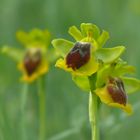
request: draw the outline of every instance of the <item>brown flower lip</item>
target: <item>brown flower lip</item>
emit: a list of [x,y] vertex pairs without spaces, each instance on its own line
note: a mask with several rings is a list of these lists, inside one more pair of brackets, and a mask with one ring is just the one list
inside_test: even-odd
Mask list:
[[70,66],[73,70],[79,69],[80,67],[84,65],[89,61],[90,57],[90,52],[91,44],[87,42],[77,42],[71,50],[66,57],[66,63],[69,69]]
[[107,89],[110,95],[114,102],[121,104],[126,105],[127,101],[127,97],[124,87],[123,81],[119,78],[110,78],[109,81],[108,86],[107,84]]
[[34,51],[36,52],[31,52],[29,49],[26,53],[23,61],[25,69],[29,77],[30,76],[36,71],[36,70],[40,64],[41,62],[41,52],[38,48],[37,50]]

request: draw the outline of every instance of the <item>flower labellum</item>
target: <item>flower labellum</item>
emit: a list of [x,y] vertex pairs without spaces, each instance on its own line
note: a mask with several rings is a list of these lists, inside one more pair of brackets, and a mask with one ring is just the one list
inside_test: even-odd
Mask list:
[[126,105],[127,101],[127,97],[124,87],[124,85],[121,79],[119,78],[110,78],[109,80],[109,84],[107,85],[107,89],[110,95],[114,102],[121,104]]
[[26,53],[24,59],[24,66],[28,75],[29,76],[33,74],[36,70],[37,69],[41,62],[41,53],[40,49],[35,49],[37,48],[33,49],[29,49]]
[[69,69],[70,66],[73,70],[74,70],[78,69],[89,61],[90,57],[90,50],[91,44],[87,42],[77,42],[71,50],[66,57],[66,63]]

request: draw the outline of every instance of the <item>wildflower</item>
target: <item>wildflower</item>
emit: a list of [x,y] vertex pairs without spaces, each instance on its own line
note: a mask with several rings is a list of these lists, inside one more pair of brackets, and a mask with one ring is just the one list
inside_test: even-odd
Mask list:
[[81,31],[75,26],[70,27],[69,29],[69,33],[75,40],[75,42],[73,42],[63,39],[54,39],[52,42],[52,43],[56,50],[61,56],[63,58],[58,59],[56,63],[56,66],[65,70],[73,74],[73,75],[84,76],[89,76],[96,72],[98,72],[97,71],[99,67],[99,61],[103,61],[104,63],[108,63],[112,62],[118,58],[122,53],[124,51],[124,47],[123,46],[119,46],[114,48],[102,48],[102,47],[105,43],[109,37],[109,34],[105,31],[104,30],[101,34],[99,29],[96,25],[89,23],[82,23],[81,26]]
[[21,31],[17,32],[17,37],[18,39],[24,47],[24,49],[18,49],[11,47],[4,46],[2,49],[2,52],[12,57],[12,59],[16,60],[18,67],[18,68],[23,74],[21,80],[27,82],[31,82],[38,78],[40,76],[48,72],[49,63],[47,58],[46,60],[46,55],[48,51],[48,47],[50,39],[50,35],[48,31],[47,30],[43,31],[42,31],[38,29],[34,29],[28,33]]
[[96,59],[95,59],[94,55],[92,55],[91,51],[92,47],[90,43],[86,42],[76,42],[73,47],[68,53],[64,59],[61,59],[61,58],[56,62],[56,66],[62,68],[67,71],[73,73],[71,74],[82,75],[91,75],[91,74],[96,72],[98,68],[98,64]]
[[37,78],[41,75],[46,74],[44,73],[48,72],[48,63],[46,59],[45,58],[45,53],[43,57],[43,53],[41,49],[39,48],[29,48],[25,53],[23,60],[20,62],[19,62],[18,66],[19,70],[23,72],[23,75],[22,80],[25,81],[31,82]]
[[[57,59],[56,66],[65,70],[71,73],[73,81],[82,89],[98,96],[102,102],[106,104],[111,106],[120,108],[127,112],[127,113],[131,113],[132,111],[131,105],[128,104],[127,94],[134,92],[140,89],[140,81],[137,79],[125,76],[125,74],[134,72],[134,67],[127,65],[127,63],[120,59],[121,54],[124,52],[125,48],[124,46],[118,46],[111,48],[103,48],[103,46],[106,42],[108,40],[109,36],[108,32],[104,31],[100,32],[99,28],[95,25],[90,23],[82,23],[80,27],[81,31],[75,26],[69,27],[69,34],[76,40],[73,42],[63,39],[53,39],[52,43],[57,52],[60,54],[61,58]],[[94,85],[94,89],[92,89],[92,85]],[[90,79],[93,78],[94,80]]]
[[89,92],[89,117],[91,125],[92,131],[92,139],[99,139],[98,111],[99,107],[97,103],[102,102],[110,106],[120,108],[124,110],[125,112],[130,113],[132,112],[132,108],[128,101],[127,94],[134,92],[140,89],[140,81],[134,78],[126,77],[125,74],[134,72],[134,67],[128,65],[124,61],[120,59],[121,54],[124,52],[125,48],[124,46],[119,46],[111,48],[102,48],[105,43],[109,37],[108,32],[104,31],[101,34],[99,29],[96,25],[88,23],[82,23],[80,27],[81,30],[77,29],[77,27],[73,26],[69,28],[69,34],[76,40],[73,42],[63,39],[53,39],[52,43],[54,47],[61,57],[56,61],[56,66],[65,70],[66,71],[71,73],[73,81],[82,89]]
[[128,102],[127,100],[127,96],[124,85],[123,80],[117,77],[110,77],[107,82],[105,86],[102,88],[96,89],[96,94],[98,95],[102,102],[108,105],[113,107],[117,107],[122,109],[128,113],[131,113],[132,112],[132,108],[131,105],[126,102]]
[[[124,61],[120,59],[110,64],[102,65],[98,71],[97,74],[96,85],[96,89],[94,89],[95,94],[99,97],[102,102],[110,106],[120,108],[122,109],[129,114],[132,113],[132,108],[130,104],[128,104],[128,95],[137,91],[140,89],[140,82],[138,79],[130,77],[127,77],[128,75],[134,73],[135,70],[133,66],[127,65],[128,64]],[[84,76],[75,76],[74,74],[73,78],[74,82],[82,89],[89,92],[90,91],[91,91],[88,77]],[[128,74],[127,75],[127,76],[124,75]]]

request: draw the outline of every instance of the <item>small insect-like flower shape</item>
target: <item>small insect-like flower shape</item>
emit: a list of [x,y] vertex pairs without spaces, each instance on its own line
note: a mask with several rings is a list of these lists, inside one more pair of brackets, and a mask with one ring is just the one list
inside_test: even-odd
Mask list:
[[[96,87],[93,92],[100,98],[101,102],[102,102],[110,106],[120,108],[124,110],[126,112],[130,114],[132,112],[132,108],[130,104],[128,104],[128,96],[137,91],[140,90],[140,80],[137,79],[132,77],[128,77],[128,74],[133,74],[135,71],[134,67],[129,65],[124,61],[120,59],[118,59],[118,60],[110,64],[103,64],[97,72],[96,83],[92,83],[96,85],[95,87]],[[86,91],[90,92],[91,89],[88,77],[84,76],[75,76],[74,74],[73,78],[74,82],[82,89]],[[127,77],[126,75],[127,73]]]
[[[75,42],[73,42],[63,39],[54,39],[52,42],[53,45],[56,50],[62,57],[56,62],[56,66],[65,70],[73,74],[73,75],[84,76],[89,76],[98,71],[99,65],[100,60],[105,63],[109,63],[117,59],[121,54],[124,50],[124,46],[120,46],[112,48],[102,48],[102,47],[105,43],[109,37],[109,34],[105,31],[104,30],[101,34],[99,29],[96,25],[89,23],[82,23],[81,26],[81,31],[75,26],[70,27],[69,29],[69,33],[75,40]],[[108,56],[108,58],[105,57]]]
[[45,57],[45,53],[44,55],[43,52],[40,48],[30,48],[26,50],[24,57],[20,63],[18,65],[19,71],[20,69],[23,73],[23,75],[22,80],[25,81],[31,82],[40,76],[48,72],[48,62]]
[[96,94],[98,95],[102,102],[108,105],[113,107],[117,107],[122,109],[128,113],[131,113],[132,112],[132,108],[131,105],[126,102],[128,102],[127,100],[127,96],[124,85],[123,80],[117,77],[110,77],[107,82],[105,86],[102,88],[100,88],[96,90]]
[[110,77],[108,83],[107,82],[107,87],[106,87],[108,92],[110,95],[113,101],[117,103],[122,104],[125,106],[127,102],[127,97],[123,82],[120,78],[115,77],[115,78]]
[[38,49],[36,49],[34,50],[31,49],[27,51],[24,58],[23,63],[24,68],[26,69],[27,73],[29,76],[33,74],[35,72],[33,71],[37,71],[36,70],[40,64],[41,63],[42,55],[40,50]]
[[82,42],[84,43],[77,42],[72,49],[68,54],[66,57],[66,63],[68,68],[70,68],[70,67],[74,70],[78,69],[89,61],[90,57],[90,50],[91,46],[90,43],[88,43]]
[[48,58],[46,54],[48,53],[48,47],[50,39],[50,34],[47,30],[43,31],[42,31],[38,29],[34,29],[28,33],[21,31],[17,32],[17,37],[24,47],[24,49],[18,49],[11,47],[4,46],[2,50],[2,52],[12,57],[12,59],[16,60],[18,67],[19,70],[22,71],[23,75],[21,79],[23,81],[27,82],[31,82],[38,78],[40,76],[48,72],[49,63],[47,58]]
[[[135,71],[134,67],[129,65],[124,61],[120,59],[115,62],[111,64],[106,65],[101,68],[98,73],[96,87],[97,85],[97,90],[96,88],[95,92],[99,97],[102,102],[110,106],[120,108],[124,110],[126,112],[130,114],[132,113],[132,108],[130,104],[128,104],[128,95],[137,91],[140,89],[140,82],[138,79],[130,77],[127,77],[128,75],[134,73]],[[127,76],[124,75],[128,74],[127,75]]]

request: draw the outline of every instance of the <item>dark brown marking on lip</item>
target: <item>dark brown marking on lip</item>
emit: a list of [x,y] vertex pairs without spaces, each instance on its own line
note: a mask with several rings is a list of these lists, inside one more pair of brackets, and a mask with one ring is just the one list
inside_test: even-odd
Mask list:
[[126,105],[127,101],[127,97],[124,87],[123,81],[119,78],[110,78],[108,85],[107,84],[107,89],[110,95],[114,102],[121,104]]
[[41,54],[40,50],[36,50],[36,51],[32,53],[32,51],[28,50],[25,55],[24,60],[24,66],[29,77],[30,76],[36,71],[36,70],[40,64],[41,62]]
[[82,42],[84,43],[78,42],[77,42],[71,50],[66,57],[66,63],[69,69],[69,67],[70,67],[74,70],[78,69],[89,61],[90,57],[90,49],[91,45],[90,43]]

